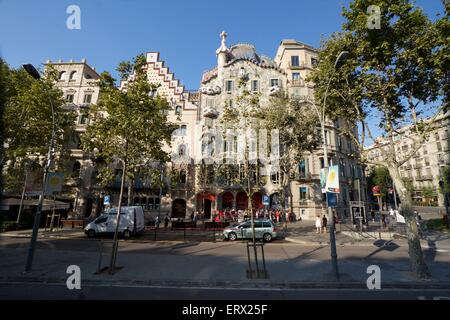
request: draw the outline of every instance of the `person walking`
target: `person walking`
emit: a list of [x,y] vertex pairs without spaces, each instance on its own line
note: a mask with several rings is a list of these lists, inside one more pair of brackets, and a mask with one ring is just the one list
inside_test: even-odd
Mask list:
[[164,219],[164,229],[166,230],[170,221],[170,218],[168,214],[167,213]]
[[160,219],[159,221],[159,216],[156,216],[155,221],[155,228],[159,229]]
[[326,233],[327,231],[327,220],[326,215],[323,215],[322,220],[322,225],[323,233]]
[[321,233],[322,223],[322,221],[319,215],[317,215],[315,223],[316,229],[316,233]]
[[198,216],[198,215],[199,214],[195,213],[192,219],[193,221],[194,227],[196,227]]

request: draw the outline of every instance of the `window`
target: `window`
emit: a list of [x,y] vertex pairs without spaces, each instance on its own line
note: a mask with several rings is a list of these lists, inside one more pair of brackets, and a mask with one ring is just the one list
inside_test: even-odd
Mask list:
[[85,94],[84,96],[83,103],[91,103],[92,98],[92,94]]
[[181,125],[180,128],[180,135],[182,136],[186,136],[187,134],[187,126],[185,125]]
[[72,71],[70,74],[69,81],[74,81],[75,80],[76,72],[77,71]]
[[437,149],[439,152],[442,151],[442,147],[440,142],[437,142],[436,146],[437,144]]
[[149,210],[153,210],[154,208],[154,198],[148,198],[147,209]]
[[99,224],[104,223],[107,221],[108,217],[106,216],[102,216],[100,217],[95,220],[95,224]]
[[305,178],[307,176],[308,172],[308,161],[307,159],[303,159],[299,164],[299,177],[301,178]]
[[87,124],[88,120],[88,117],[84,114],[83,113],[80,117],[79,124],[83,124],[81,125]]
[[230,93],[230,92],[234,91],[233,90],[234,85],[233,80],[227,80],[226,83],[226,92]]
[[73,166],[72,169],[72,177],[74,178],[78,178],[80,175],[81,165],[79,161],[76,161]]
[[295,85],[300,85],[301,83],[300,73],[299,73],[295,72],[297,73],[292,73],[292,84]]
[[74,94],[67,94],[66,97],[66,101],[69,103],[73,103],[74,99]]
[[182,109],[182,107],[178,105],[177,105],[175,109],[175,114],[177,115],[181,115]]
[[186,136],[187,134],[187,126],[185,125],[181,125],[179,128],[174,131],[173,135],[176,136]]
[[271,87],[275,86],[279,86],[279,79],[270,79],[270,85]]
[[318,59],[313,57],[311,57],[311,64],[312,66],[316,66],[318,62]]
[[306,187],[300,187],[299,190],[299,197],[300,201],[303,201],[308,200],[308,188]]
[[259,91],[259,81],[257,80],[252,80],[251,85],[251,91],[254,92]]
[[186,178],[186,172],[185,170],[181,170],[180,175],[180,182],[181,184],[185,184],[187,179]]
[[271,179],[272,183],[277,184],[281,183],[280,182],[280,178],[279,171],[277,171],[277,172],[271,175]]
[[299,66],[299,57],[297,56],[291,56],[291,66]]
[[66,73],[67,72],[63,71],[59,73],[59,80],[64,81],[66,77]]

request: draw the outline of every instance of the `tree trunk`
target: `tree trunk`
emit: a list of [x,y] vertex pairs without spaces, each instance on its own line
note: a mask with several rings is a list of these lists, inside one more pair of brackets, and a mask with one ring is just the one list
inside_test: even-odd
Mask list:
[[134,183],[133,179],[129,178],[128,181],[128,199],[127,204],[128,206],[132,206],[133,187],[133,181]]
[[412,270],[414,271],[419,278],[426,279],[430,277],[429,271],[423,256],[415,217],[412,208],[412,202],[411,191],[406,188],[399,172],[399,168],[392,164],[388,164],[388,169],[393,181],[401,201],[400,214],[404,216],[406,224],[409,250],[408,251]]

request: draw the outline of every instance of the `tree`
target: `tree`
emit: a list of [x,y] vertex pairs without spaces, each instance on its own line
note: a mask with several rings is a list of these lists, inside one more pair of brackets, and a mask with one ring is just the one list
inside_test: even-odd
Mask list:
[[[97,104],[92,106],[89,112],[91,123],[86,132],[81,138],[83,147],[86,151],[92,153],[96,151],[98,157],[102,157],[107,166],[103,166],[99,171],[98,181],[105,186],[109,184],[114,175],[110,164],[120,159],[123,163],[128,184],[128,205],[131,205],[133,184],[146,167],[150,169],[155,162],[166,163],[170,157],[163,147],[170,144],[170,138],[175,126],[169,122],[167,117],[170,107],[166,99],[160,96],[153,96],[149,94],[153,88],[147,79],[147,75],[143,67],[145,60],[144,55],[138,55],[133,62],[122,62],[117,70],[122,73],[122,79],[128,76],[126,89],[120,90],[114,86],[115,81],[108,72],[101,73],[100,84],[100,96]],[[132,65],[133,74],[130,75],[130,65]]]
[[[40,80],[33,79],[24,69],[9,69],[6,63],[2,62],[2,79],[5,83],[5,94],[1,99],[5,99],[4,116],[4,141],[6,145],[2,162],[6,167],[4,179],[5,188],[13,192],[21,191],[25,175],[25,167],[37,169],[36,163],[42,165],[48,160],[47,156],[52,134],[53,123],[52,118],[52,103],[54,108],[55,138],[53,154],[55,158],[52,165],[59,170],[64,170],[69,154],[67,147],[67,139],[74,130],[75,114],[65,107],[65,102],[62,91],[55,86],[57,79],[57,72],[51,65],[46,68],[45,76]],[[30,166],[33,161],[34,165]]]
[[430,205],[431,201],[432,200],[434,195],[435,195],[434,188],[427,186],[422,189],[422,197],[425,203],[428,203],[426,204]]
[[442,173],[442,177],[443,185],[440,189],[440,192],[446,194],[450,194],[450,166],[446,166],[443,170]]
[[[408,234],[409,254],[412,268],[421,279],[430,275],[423,257],[413,212],[411,208],[412,202],[411,192],[405,185],[400,174],[400,167],[412,157],[422,146],[428,138],[428,134],[433,128],[433,121],[448,104],[447,92],[443,91],[448,84],[448,68],[443,66],[449,58],[448,45],[448,22],[440,21],[433,23],[428,19],[421,9],[416,7],[407,0],[387,0],[380,4],[380,29],[368,29],[366,11],[373,1],[363,0],[354,0],[342,13],[345,19],[342,31],[334,34],[323,43],[319,56],[319,64],[309,79],[316,84],[316,96],[322,100],[335,58],[340,51],[349,51],[349,56],[345,65],[337,71],[330,84],[327,103],[327,115],[333,119],[342,118],[348,122],[341,130],[342,134],[348,135],[359,146],[363,162],[384,166],[388,169],[400,198],[402,215],[406,218]],[[414,135],[410,136],[413,147],[407,155],[401,158],[396,153],[397,141],[395,137],[402,133],[398,130],[406,124],[410,124]],[[384,161],[376,163],[367,159],[364,149],[367,139],[371,139],[378,146]],[[367,120],[375,118],[380,128],[384,133],[384,145],[374,138]],[[422,115],[431,115],[428,122],[421,119]],[[356,122],[361,129],[355,135],[354,130]],[[448,5],[446,16],[448,20]],[[442,102],[440,107],[435,106]]]
[[293,200],[291,186],[291,182],[295,179],[298,172],[299,163],[304,160],[305,153],[312,152],[319,142],[316,134],[317,122],[317,118],[314,113],[309,111],[310,106],[301,99],[297,98],[290,98],[285,92],[280,92],[279,94],[271,98],[267,106],[259,110],[256,116],[259,120],[260,129],[275,130],[279,130],[280,148],[279,164],[280,178],[280,187],[279,192],[283,205],[289,196],[290,200],[290,204],[291,212],[293,212]]
[[383,198],[383,195],[387,200],[387,194],[388,196],[389,189],[391,189],[393,185],[392,183],[392,179],[387,168],[383,166],[376,166],[370,173],[368,179],[368,186],[370,191],[373,186],[379,186]]

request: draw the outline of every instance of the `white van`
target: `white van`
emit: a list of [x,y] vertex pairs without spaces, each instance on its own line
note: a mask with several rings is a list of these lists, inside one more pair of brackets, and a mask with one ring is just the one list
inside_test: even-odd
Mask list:
[[[131,235],[136,234],[144,230],[144,212],[142,206],[126,206],[121,208],[120,223],[118,233],[128,239]],[[116,220],[117,208],[112,208],[95,219],[85,227],[85,234],[89,237],[93,237],[98,234],[114,234],[117,225]]]

